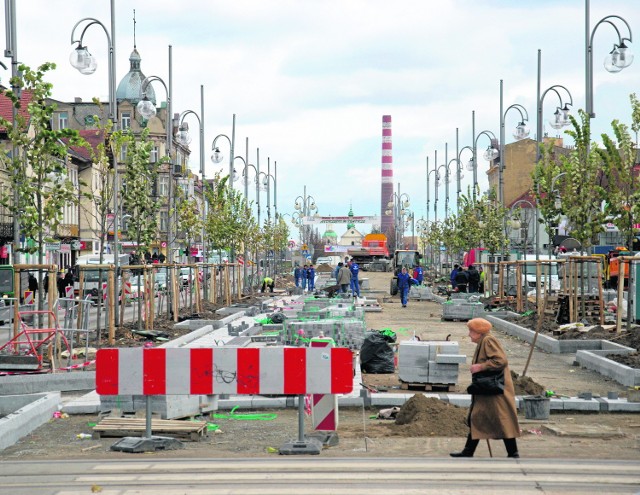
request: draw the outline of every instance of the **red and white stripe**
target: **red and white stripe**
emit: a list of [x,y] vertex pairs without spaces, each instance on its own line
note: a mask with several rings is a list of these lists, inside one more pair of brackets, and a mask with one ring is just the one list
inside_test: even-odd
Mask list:
[[[311,394],[311,408],[313,428],[316,430],[331,431],[337,430],[339,417],[338,414],[338,406],[337,395],[333,394]],[[327,338],[312,338],[309,345],[313,348],[322,348],[329,349],[335,346],[333,339]]]
[[257,394],[295,395],[314,393],[331,394],[351,393],[353,386],[352,352],[346,348],[316,348],[270,347],[266,348],[151,348],[118,348],[98,350],[96,358],[96,390],[99,395],[124,395]]

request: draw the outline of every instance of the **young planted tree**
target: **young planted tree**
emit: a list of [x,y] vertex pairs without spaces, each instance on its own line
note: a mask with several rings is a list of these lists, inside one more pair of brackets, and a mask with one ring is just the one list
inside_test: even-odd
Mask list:
[[581,243],[584,248],[589,249],[596,242],[598,234],[604,231],[604,226],[607,216],[601,207],[603,201],[608,197],[603,184],[608,172],[602,168],[608,164],[603,162],[595,146],[591,146],[589,118],[585,112],[580,110],[580,124],[574,117],[570,116],[573,129],[564,131],[574,139],[575,148],[570,154],[560,156],[562,171],[566,173],[563,179],[564,183],[564,193],[561,197],[562,210],[567,219],[573,237]]
[[[629,250],[633,250],[634,226],[640,216],[640,191],[637,186],[638,180],[635,168],[637,151],[628,127],[617,120],[613,120],[612,125],[615,141],[606,134],[602,134],[604,149],[597,150],[605,165],[604,169],[607,175],[607,200],[605,206],[605,213],[610,221],[623,233],[626,246]],[[632,118],[632,130],[637,133],[640,128],[640,105],[634,94],[631,94],[631,101],[633,109]]]
[[[34,70],[25,65],[19,65],[20,76],[11,79],[12,86],[21,88],[22,99],[11,89],[3,89],[2,94],[8,98],[16,112],[15,123],[0,117],[0,126],[7,130],[8,147],[0,152],[0,160],[6,170],[8,186],[2,189],[0,202],[13,216],[18,218],[20,231],[25,238],[32,241],[32,247],[25,247],[21,251],[38,254],[38,263],[43,264],[45,242],[52,240],[63,218],[63,206],[79,202],[75,187],[68,175],[68,147],[83,144],[77,132],[70,129],[52,130],[50,125],[56,106],[46,103],[52,92],[52,84],[45,81],[46,73],[56,68],[54,63],[46,63]],[[28,102],[26,112],[20,110],[24,101]],[[38,285],[42,287],[41,277]]]
[[[541,156],[533,171],[533,191],[536,199],[536,203],[545,226],[545,230],[551,240],[554,230],[554,226],[558,224],[560,216],[562,213],[561,201],[566,194],[564,186],[565,182],[563,179],[566,174],[563,169],[561,162],[558,162],[553,155],[553,149],[554,145],[550,143],[549,145],[542,144],[540,148]],[[549,244],[549,250],[551,250],[551,241]]]
[[[123,210],[128,217],[126,224],[126,231],[130,239],[136,242],[138,252],[142,253],[148,250],[152,242],[157,238],[159,205],[149,193],[157,179],[159,163],[150,163],[150,153],[154,143],[149,138],[149,129],[144,129],[137,139],[130,131],[117,131],[113,142],[120,143],[126,146],[126,154],[124,174],[124,184],[122,190]],[[138,304],[138,329],[142,329],[142,305]]]
[[[83,193],[80,202],[80,214],[84,219],[88,227],[99,241],[100,264],[103,264],[103,255],[107,241],[109,212],[111,212],[114,199],[115,183],[115,172],[108,149],[119,149],[122,143],[114,142],[120,135],[111,134],[112,124],[110,120],[105,127],[100,126],[94,131],[100,139],[95,149],[87,145],[93,164],[89,172],[91,176]],[[104,136],[109,136],[107,142]],[[96,117],[94,121],[99,121]]]
[[508,252],[509,246],[509,239],[506,234],[505,225],[505,220],[508,215],[509,209],[504,207],[498,202],[496,191],[492,188],[489,192],[481,197],[476,206],[481,246],[488,250],[490,254],[494,254],[504,252]]

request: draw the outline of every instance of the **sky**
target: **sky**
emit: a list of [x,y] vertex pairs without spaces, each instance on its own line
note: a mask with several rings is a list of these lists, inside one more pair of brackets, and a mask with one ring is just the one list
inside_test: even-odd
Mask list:
[[[232,117],[236,114],[236,156],[245,156],[245,141],[249,139],[249,163],[256,165],[259,147],[261,172],[267,170],[267,157],[276,180],[278,213],[294,213],[294,202],[306,193],[321,215],[346,215],[351,207],[356,215],[380,214],[381,116],[392,115],[394,183],[409,199],[416,218],[426,217],[426,158],[433,169],[437,149],[439,165],[444,164],[446,142],[449,160],[455,157],[456,128],[460,147],[472,145],[471,116],[475,110],[476,132],[487,130],[499,136],[500,114],[499,84],[504,80],[504,108],[516,103],[528,110],[531,138],[535,138],[538,49],[541,53],[541,91],[554,85],[564,85],[572,94],[574,113],[585,106],[585,0],[393,0],[153,0],[115,0],[116,82],[129,71],[129,57],[134,45],[133,9],[136,13],[136,45],[142,59],[142,73],[169,81],[168,46],[172,46],[172,87],[174,112],[200,111],[200,85],[204,86],[205,173],[209,178],[218,170],[228,173],[228,161],[215,165],[210,159],[212,141],[220,134],[232,136]],[[67,101],[97,97],[108,100],[107,38],[96,24],[87,30],[84,41],[98,61],[98,70],[91,76],[82,75],[69,64],[72,28],[84,17],[96,18],[110,30],[110,9],[108,0],[16,0],[18,59],[31,67],[54,61],[58,67],[49,77],[55,99]],[[614,28],[603,22],[594,32],[594,140],[604,132],[611,134],[612,119],[631,124],[629,94],[640,91],[640,54],[631,66],[616,74],[606,72],[602,63],[618,38]],[[590,0],[590,32],[605,16],[618,15],[640,34],[640,0]],[[193,135],[190,168],[200,171],[197,119],[187,117]],[[547,124],[558,103],[550,92],[543,104],[544,132],[559,134]],[[520,118],[516,111],[509,111],[505,123],[507,145]],[[486,189],[488,163],[479,157],[478,180],[481,189]],[[224,137],[216,142],[228,159],[230,149]],[[465,170],[462,190],[472,183],[472,173]],[[165,90],[155,83],[157,100],[165,100]],[[489,144],[485,138],[478,138],[479,156]],[[455,207],[455,184],[450,187],[450,206]],[[626,25],[617,20],[622,37],[628,37]],[[440,186],[440,208],[444,208],[444,185]],[[265,216],[266,192],[259,194]],[[434,182],[431,174],[430,193],[433,208]],[[10,75],[0,71],[0,78],[5,85]],[[243,161],[235,160],[235,168],[242,172]],[[249,200],[255,200],[255,188],[250,186]],[[340,235],[346,226],[337,224],[334,228]]]

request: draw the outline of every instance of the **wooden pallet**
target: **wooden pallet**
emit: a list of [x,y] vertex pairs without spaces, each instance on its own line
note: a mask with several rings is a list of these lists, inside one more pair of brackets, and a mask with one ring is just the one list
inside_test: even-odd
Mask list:
[[401,389],[406,390],[432,391],[442,391],[447,392],[455,390],[455,384],[440,384],[418,383],[401,382]]
[[[151,428],[153,434],[159,434],[176,438],[188,441],[198,441],[207,435],[207,423],[203,421],[192,421],[172,420],[152,419]],[[146,431],[146,422],[145,418],[126,418],[108,417],[100,421],[93,429],[93,438],[97,439],[105,437],[116,437],[139,436]]]

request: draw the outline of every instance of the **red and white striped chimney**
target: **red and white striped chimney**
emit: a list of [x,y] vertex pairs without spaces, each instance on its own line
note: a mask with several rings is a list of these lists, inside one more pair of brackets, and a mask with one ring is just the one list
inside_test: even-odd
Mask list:
[[391,120],[391,115],[383,115],[382,120],[382,141],[381,196],[381,233],[388,233],[392,231],[394,224],[393,213],[387,215],[388,205],[389,201],[393,201],[392,197],[394,192],[393,179],[392,139]]

